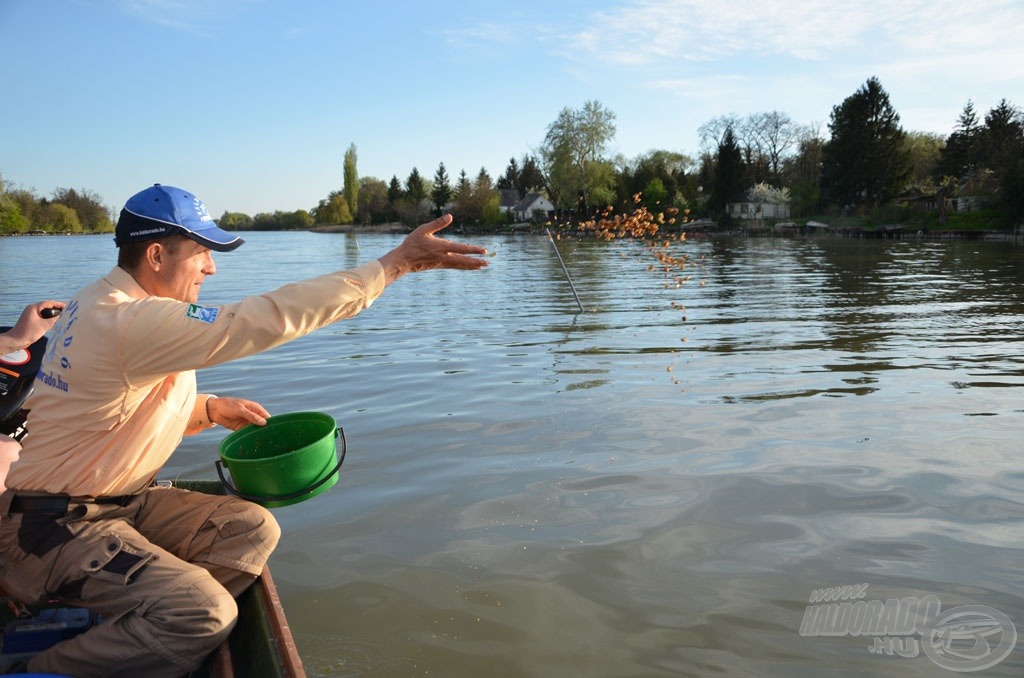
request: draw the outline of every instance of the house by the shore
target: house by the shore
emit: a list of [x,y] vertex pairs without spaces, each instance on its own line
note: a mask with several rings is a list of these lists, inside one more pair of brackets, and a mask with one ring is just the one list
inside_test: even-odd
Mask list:
[[552,218],[555,210],[554,206],[548,198],[540,193],[535,192],[527,194],[514,205],[513,212],[516,221],[540,221]]

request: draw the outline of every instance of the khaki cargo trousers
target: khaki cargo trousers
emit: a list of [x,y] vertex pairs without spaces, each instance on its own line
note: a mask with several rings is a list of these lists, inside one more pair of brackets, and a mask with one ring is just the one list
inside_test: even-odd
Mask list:
[[103,622],[77,637],[61,642],[29,661],[30,672],[65,674],[77,678],[115,678],[121,676],[157,678],[182,676],[195,669],[228,636],[238,616],[235,597],[255,581],[280,538],[280,527],[267,509],[236,497],[210,495],[173,488],[153,487],[121,504],[71,501],[65,514],[10,510],[14,491],[0,493],[0,587],[25,604],[53,599],[87,608],[103,616]]

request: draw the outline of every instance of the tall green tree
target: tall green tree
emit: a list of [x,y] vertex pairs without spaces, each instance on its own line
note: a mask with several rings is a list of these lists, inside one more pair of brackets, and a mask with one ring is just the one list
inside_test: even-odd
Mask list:
[[388,184],[387,197],[389,208],[389,219],[396,219],[399,217],[401,206],[405,196],[404,190],[397,176],[394,174]]
[[453,217],[456,222],[462,224],[470,222],[480,215],[473,216],[473,203],[472,199],[473,195],[473,186],[469,179],[465,169],[462,169],[454,190],[454,202]]
[[497,180],[496,185],[498,189],[507,190],[517,188],[517,184],[519,180],[520,170],[519,166],[514,156],[510,160],[503,175]]
[[405,183],[405,192],[406,196],[415,201],[421,201],[427,198],[427,192],[426,183],[416,167],[413,167]]
[[610,164],[602,157],[606,147],[616,133],[615,114],[597,100],[586,101],[581,109],[563,108],[556,120],[549,125],[541,151],[548,189],[557,206],[572,209],[580,208],[586,213],[590,212],[595,197],[609,195],[611,187],[608,183],[614,175],[609,170]]
[[719,145],[715,163],[710,195],[708,201],[708,208],[713,218],[722,219],[726,214],[726,205],[741,196],[746,186],[744,175],[744,166],[742,153],[731,128],[727,128]]
[[482,166],[473,185],[473,199],[474,211],[478,213],[481,223],[492,225],[499,223],[501,215],[500,208],[500,196],[490,175]]
[[981,128],[973,103],[969,98],[959,117],[953,132],[947,137],[946,142],[940,153],[939,161],[936,167],[936,178],[951,177],[961,181],[967,178],[976,167],[979,150],[979,137]]
[[501,216],[499,192],[495,187],[493,180],[485,168],[482,167],[473,181],[468,178],[464,170],[460,174],[455,193],[455,207],[453,216],[462,224],[486,224],[491,225],[499,223]]
[[388,202],[394,205],[405,196],[404,190],[399,180],[396,175],[393,175],[388,185]]
[[428,199],[429,193],[426,182],[415,166],[405,181],[405,198],[401,212],[401,220],[408,225],[414,225],[420,222],[429,207]]
[[521,198],[530,192],[536,192],[542,190],[545,186],[545,180],[544,175],[537,158],[531,154],[525,154],[522,160],[516,182],[514,186],[518,191]]
[[877,78],[872,77],[855,93],[832,109],[830,125],[831,136],[824,149],[823,164],[823,186],[826,198],[843,207],[852,205],[874,207],[888,201],[902,190],[910,175],[911,169],[905,139],[906,135],[899,123],[899,116],[892,106],[888,95]]
[[381,180],[373,177],[362,177],[360,181],[359,208],[356,218],[362,224],[373,224],[387,222],[390,216],[388,193],[388,184]]
[[353,142],[346,151],[344,157],[344,164],[343,191],[350,215],[354,215],[358,213],[359,203],[359,192],[360,186],[357,168],[357,152],[355,144]]
[[984,126],[980,133],[981,163],[1001,177],[1015,170],[1017,162],[1024,150],[1024,118],[1019,110],[1004,99],[986,114]]
[[443,162],[440,162],[437,170],[434,175],[431,193],[431,198],[438,213],[450,202],[453,194],[449,176]]
[[1005,216],[1005,223],[1010,226],[1020,225],[1024,209],[1024,200],[1021,196],[1024,188],[1024,114],[1004,99],[986,115],[984,126],[980,133],[980,154],[979,165],[991,170],[998,180],[1000,189],[996,199],[996,203]]

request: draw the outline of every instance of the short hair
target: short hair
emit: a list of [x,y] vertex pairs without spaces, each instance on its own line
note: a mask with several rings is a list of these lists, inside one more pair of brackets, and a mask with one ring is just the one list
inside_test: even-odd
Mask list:
[[178,234],[135,242],[126,242],[118,247],[118,257],[117,266],[129,272],[136,270],[143,260],[146,249],[153,243],[159,243],[172,254],[176,253],[185,240],[189,240],[186,236]]

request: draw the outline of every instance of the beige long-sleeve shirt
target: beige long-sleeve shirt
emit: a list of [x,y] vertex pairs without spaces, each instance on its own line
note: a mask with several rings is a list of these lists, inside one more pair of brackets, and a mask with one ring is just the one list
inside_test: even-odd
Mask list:
[[30,400],[29,431],[20,459],[11,469],[6,485],[17,490],[68,494],[75,497],[121,495],[138,492],[152,480],[187,432],[192,433],[211,424],[206,417],[206,396],[197,396],[195,370],[262,352],[366,309],[384,291],[385,279],[381,265],[375,260],[350,271],[341,271],[295,283],[227,305],[211,307],[148,295],[127,272],[119,268],[83,289],[68,305],[54,329]]

